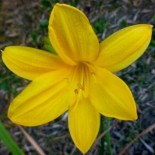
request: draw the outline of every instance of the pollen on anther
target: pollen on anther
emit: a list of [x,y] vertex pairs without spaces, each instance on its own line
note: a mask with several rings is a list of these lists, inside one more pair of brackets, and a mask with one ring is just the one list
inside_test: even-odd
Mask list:
[[78,89],[76,89],[74,90],[75,94],[78,94],[79,93]]

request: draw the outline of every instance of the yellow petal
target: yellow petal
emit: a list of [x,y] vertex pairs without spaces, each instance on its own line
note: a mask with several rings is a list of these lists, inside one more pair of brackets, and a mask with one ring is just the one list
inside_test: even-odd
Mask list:
[[89,150],[95,139],[97,135],[99,130],[100,118],[99,114],[91,104],[89,101],[89,100],[83,98],[80,102],[76,103],[75,107],[72,107],[69,111],[68,122],[69,120],[69,128],[71,135],[72,138],[75,144],[79,149],[81,152],[85,153]]
[[98,39],[97,38],[86,16],[79,10],[75,8],[68,5],[62,4],[56,4],[53,9],[50,17],[49,24],[49,37],[52,44],[55,49],[60,56],[66,63],[71,64],[76,64],[76,62],[81,61],[90,61],[95,60],[98,55],[99,47]]
[[123,120],[133,120],[137,119],[137,115],[136,106],[134,99],[131,92],[128,87],[121,79],[110,72],[104,69],[98,69],[98,70],[94,76],[94,77],[91,82],[90,93],[90,99],[92,103],[97,110],[97,111],[106,116],[111,117],[112,117]]
[[119,31],[115,33],[103,41],[100,45],[100,53],[97,62],[98,65],[103,67],[113,72],[119,71],[120,70],[126,67],[132,63],[142,55],[148,46],[150,42],[152,33],[152,26],[150,25],[144,24],[140,24],[138,25],[130,26]]
[[69,108],[69,104],[73,103],[75,100],[75,94],[73,90],[72,91],[69,82],[64,77],[68,75],[66,70],[60,71],[54,71],[43,75],[33,81],[26,87],[24,91],[19,94],[12,102],[9,108],[8,115],[8,116],[14,123],[26,126],[35,126],[47,123],[51,121],[59,116],[63,113]]
[[8,46],[10,47],[6,47],[4,51],[2,53],[2,58],[7,67],[16,74],[22,77],[27,79],[32,80],[44,73],[46,73],[64,66],[64,63],[56,56],[42,50],[37,49],[28,47],[18,46]]

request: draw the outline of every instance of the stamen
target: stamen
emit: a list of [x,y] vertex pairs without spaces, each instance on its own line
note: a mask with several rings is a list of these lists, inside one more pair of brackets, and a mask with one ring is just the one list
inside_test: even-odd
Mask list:
[[78,67],[77,65],[75,69],[75,73],[74,77],[76,78],[77,85],[76,83],[76,89],[74,90],[75,94],[79,94],[79,92],[81,92],[80,94],[84,94],[81,96],[88,97],[89,92],[90,78],[91,75],[95,73],[92,72],[91,74],[90,69],[86,63],[80,63],[79,65],[78,63]]

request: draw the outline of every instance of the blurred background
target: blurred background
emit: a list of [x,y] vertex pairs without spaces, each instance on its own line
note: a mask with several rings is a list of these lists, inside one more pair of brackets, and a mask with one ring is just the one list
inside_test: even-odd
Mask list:
[[[133,24],[146,23],[155,25],[155,0],[69,0],[0,0],[0,49],[2,50],[9,45],[24,45],[42,49],[44,49],[45,41],[44,37],[47,36],[48,19],[53,6],[56,2],[65,3],[74,6],[82,10],[88,17],[100,41],[102,40],[117,30]],[[110,129],[109,129],[111,137],[112,153],[114,155],[121,155],[121,153],[127,155],[155,155],[155,31],[153,31],[152,41],[147,50],[141,58],[133,64],[124,70],[118,73],[118,74],[130,87],[137,103],[139,117],[137,121],[129,122],[121,121],[114,119],[111,120]],[[82,155],[75,147],[70,136],[67,125],[67,116],[66,114],[51,122],[42,126],[30,128],[26,127],[23,128],[25,132],[37,142],[46,155]],[[17,76],[8,70],[3,63],[0,55],[0,120],[10,133],[20,147],[25,153],[27,155],[38,155],[35,149],[19,127],[9,121],[7,117],[7,110],[10,102],[29,82]],[[100,134],[99,137],[93,146],[87,154],[88,155],[98,155],[100,148]],[[11,155],[4,144],[0,139],[0,155]],[[108,155],[108,151],[105,144],[105,150],[104,155]]]

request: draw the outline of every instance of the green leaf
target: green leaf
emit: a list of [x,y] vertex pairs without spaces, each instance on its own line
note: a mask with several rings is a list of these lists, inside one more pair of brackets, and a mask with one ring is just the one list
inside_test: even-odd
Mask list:
[[12,154],[13,155],[24,155],[24,154],[20,148],[18,147],[16,143],[10,135],[8,131],[6,129],[0,121],[0,140],[2,140],[5,145],[6,145],[8,149]]
[[48,0],[42,0],[41,2],[42,6],[46,7],[47,8],[51,8],[52,7],[50,1]]
[[74,0],[68,4],[72,5],[70,6],[77,6],[79,2],[79,0]]
[[48,51],[54,54],[57,54],[55,50],[50,42],[49,38],[48,37],[44,37],[43,40],[43,49]]

